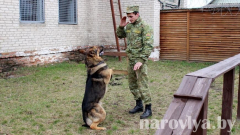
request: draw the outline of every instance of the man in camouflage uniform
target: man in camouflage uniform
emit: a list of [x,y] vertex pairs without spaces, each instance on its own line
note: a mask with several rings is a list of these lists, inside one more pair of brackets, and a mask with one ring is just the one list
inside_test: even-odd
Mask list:
[[[151,105],[151,97],[148,86],[147,65],[148,58],[151,53],[153,49],[152,45],[153,43],[153,32],[152,28],[148,25],[140,18],[139,13],[139,7],[137,6],[130,6],[132,7],[127,7],[127,16],[130,22],[131,23],[126,22],[126,16],[122,18],[120,25],[117,29],[117,35],[119,38],[123,38],[127,37],[127,47],[126,52],[129,59],[128,73],[128,77],[129,87],[131,92],[134,96],[134,98],[136,101],[136,105],[133,109],[128,112],[132,114],[143,111],[143,107],[142,100],[145,104],[145,109],[144,113],[140,116],[140,119],[143,119],[152,116]],[[127,27],[124,29],[125,25]]]

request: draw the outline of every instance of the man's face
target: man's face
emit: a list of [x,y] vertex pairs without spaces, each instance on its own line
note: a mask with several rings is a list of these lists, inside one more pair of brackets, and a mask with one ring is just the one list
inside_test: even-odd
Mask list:
[[139,17],[139,13],[136,14],[136,15],[133,13],[127,13],[127,16],[130,22],[130,23],[134,23],[138,18]]

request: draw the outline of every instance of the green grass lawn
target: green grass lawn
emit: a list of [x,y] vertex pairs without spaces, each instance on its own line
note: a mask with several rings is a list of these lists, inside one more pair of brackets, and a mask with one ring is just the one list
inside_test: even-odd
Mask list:
[[[97,134],[107,134],[120,135],[133,134],[137,135],[142,134],[154,134],[156,129],[140,129],[140,118],[141,113],[131,115],[127,112],[136,104],[128,87],[127,76],[113,76],[112,81],[122,85],[109,85],[108,90],[103,100],[103,106],[107,113],[106,120],[99,125],[108,128],[104,131],[96,131],[80,126],[83,124],[81,106],[85,88],[86,76],[86,69],[84,63],[66,62],[63,63],[34,67],[26,67],[20,68],[15,71],[7,78],[0,78],[0,135],[5,133],[18,135],[21,134],[39,134],[48,135],[52,134],[56,135]],[[178,88],[183,78],[186,74],[214,64],[215,63],[201,63],[178,61],[159,61],[157,62],[149,61],[149,85],[152,96],[152,105],[153,115],[150,119],[156,119],[160,121],[163,117],[168,107],[172,100],[173,95]],[[223,78],[219,77],[213,84],[209,92],[209,97],[208,118],[213,126],[217,126],[217,117],[221,116],[222,92]],[[110,68],[125,70],[128,63],[124,57],[121,63],[116,57],[104,57]],[[233,108],[233,120],[236,120],[237,100],[237,93],[239,77],[239,69],[237,69],[235,79],[235,90]],[[233,126],[232,134],[240,133],[240,122],[237,121]],[[214,135],[219,135],[220,129],[209,129],[207,134]]]

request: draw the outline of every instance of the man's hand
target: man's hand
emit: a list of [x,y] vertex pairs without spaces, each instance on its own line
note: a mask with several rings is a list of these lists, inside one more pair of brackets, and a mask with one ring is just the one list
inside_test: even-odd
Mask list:
[[124,16],[121,20],[120,25],[121,27],[125,27],[129,22],[126,22],[126,16]]
[[137,62],[134,66],[134,70],[138,70],[142,65],[142,63],[141,62]]

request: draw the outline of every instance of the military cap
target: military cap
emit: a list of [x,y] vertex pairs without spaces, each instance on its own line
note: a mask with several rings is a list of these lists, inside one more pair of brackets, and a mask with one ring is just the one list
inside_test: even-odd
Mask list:
[[127,9],[126,13],[133,13],[135,11],[139,12],[139,6],[128,6]]

